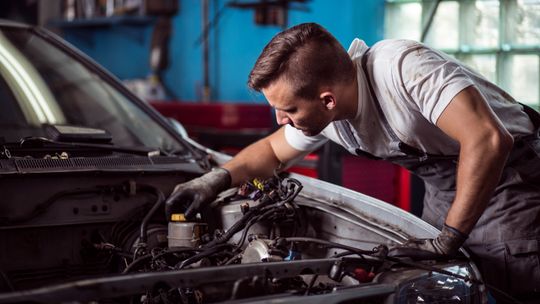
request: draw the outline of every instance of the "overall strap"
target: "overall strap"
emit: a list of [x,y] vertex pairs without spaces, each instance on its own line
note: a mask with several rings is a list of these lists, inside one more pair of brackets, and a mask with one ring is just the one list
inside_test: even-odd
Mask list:
[[529,117],[534,127],[534,131],[533,136],[534,136],[538,137],[540,129],[540,113],[535,110],[532,108],[522,103],[519,104],[523,107],[523,110]]

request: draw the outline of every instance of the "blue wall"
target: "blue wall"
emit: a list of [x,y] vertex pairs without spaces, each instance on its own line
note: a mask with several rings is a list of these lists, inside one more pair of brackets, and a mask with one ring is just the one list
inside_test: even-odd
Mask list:
[[[248,74],[259,54],[268,41],[282,29],[275,26],[260,26],[254,24],[253,11],[226,7],[222,12],[220,20],[210,33],[210,78],[212,99],[221,102],[264,102],[263,95],[249,90],[246,84]],[[144,78],[150,73],[148,60],[150,43],[151,25],[138,27],[123,26],[70,30],[64,31],[64,37],[104,66],[121,79]],[[200,100],[202,94],[203,78],[202,45],[196,43],[202,31],[202,5],[200,0],[180,0],[180,9],[178,15],[173,18],[173,35],[170,45],[170,66],[165,75],[165,82],[178,99],[188,101]],[[307,3],[308,11],[291,10],[289,16],[289,26],[304,22],[317,22],[329,30],[347,48],[352,39],[358,37],[371,44],[383,38],[384,0],[343,0],[339,1],[321,0],[313,0]],[[228,0],[211,0],[210,5],[210,18],[222,8]]]
[[149,51],[151,35],[151,26],[140,26],[134,27],[125,25],[105,26],[77,27],[71,27],[63,30],[63,37],[91,57],[119,78],[121,79],[142,78],[147,76],[150,70],[149,59]]

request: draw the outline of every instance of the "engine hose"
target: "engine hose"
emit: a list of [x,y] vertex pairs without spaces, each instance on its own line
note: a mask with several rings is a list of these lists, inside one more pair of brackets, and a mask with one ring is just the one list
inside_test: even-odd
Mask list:
[[155,195],[157,197],[156,201],[150,211],[146,215],[143,219],[140,228],[140,243],[146,243],[148,238],[147,231],[148,223],[157,210],[161,207],[165,199],[164,194],[160,190],[155,187],[147,185],[139,185],[137,188],[141,191],[148,192]]
[[257,217],[252,218],[246,225],[244,229],[241,237],[239,242],[238,243],[235,248],[235,251],[241,248],[246,239],[248,230],[250,229],[252,225],[259,221],[261,216],[257,216]]
[[270,215],[275,212],[273,211],[275,210],[270,210],[261,215],[256,216],[250,219],[245,226],[241,237],[239,242],[236,246],[235,251],[241,248],[247,236],[247,234],[250,228],[257,222],[264,219],[269,215]]

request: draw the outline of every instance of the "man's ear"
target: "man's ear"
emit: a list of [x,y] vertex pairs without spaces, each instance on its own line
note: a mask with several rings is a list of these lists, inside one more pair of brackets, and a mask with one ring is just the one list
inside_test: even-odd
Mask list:
[[320,99],[324,106],[329,110],[331,110],[335,108],[336,106],[336,100],[335,96],[332,92],[328,91],[325,91],[320,94]]

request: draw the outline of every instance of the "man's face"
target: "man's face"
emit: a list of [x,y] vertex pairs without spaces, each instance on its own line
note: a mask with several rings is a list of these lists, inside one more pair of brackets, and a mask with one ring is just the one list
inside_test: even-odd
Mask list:
[[262,91],[270,105],[275,109],[277,122],[280,125],[288,124],[302,131],[305,136],[314,136],[318,134],[332,121],[332,117],[325,104],[320,98],[312,99],[305,99],[294,96],[291,86],[286,80],[280,78],[273,82],[267,87],[262,90]]

